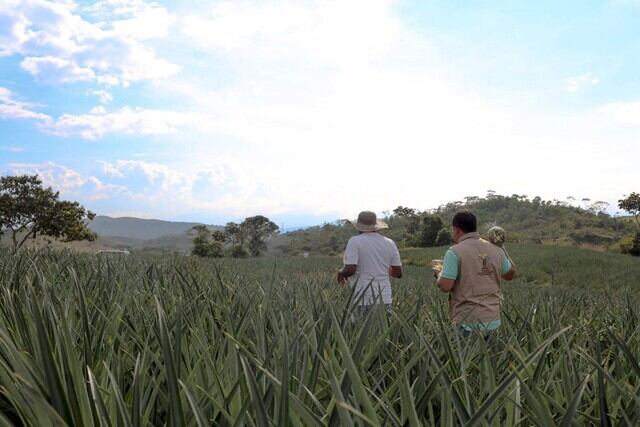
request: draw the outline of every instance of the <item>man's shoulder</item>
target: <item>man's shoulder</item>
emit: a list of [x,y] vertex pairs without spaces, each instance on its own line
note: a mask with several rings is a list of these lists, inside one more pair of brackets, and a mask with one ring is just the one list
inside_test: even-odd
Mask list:
[[503,250],[499,247],[488,241],[484,239],[480,238],[479,241],[479,245],[485,250],[489,253],[493,253],[498,254],[498,255],[503,254]]
[[358,244],[361,242],[362,242],[364,234],[359,234],[349,238],[348,243],[349,244],[353,245],[354,244]]
[[501,249],[490,242],[484,239],[480,238],[476,238],[472,239],[467,239],[455,244],[449,248],[450,250],[457,254],[462,251],[464,251],[464,248],[471,249],[475,248],[476,249],[480,248],[488,253],[492,253],[493,252],[498,253],[502,253]]
[[395,241],[392,239],[388,237],[381,235],[380,235],[384,240],[385,242],[395,245]]
[[367,246],[373,244],[377,247],[380,247],[381,243],[385,247],[396,247],[396,243],[391,239],[379,233],[365,233],[353,236],[349,239],[349,243],[353,245],[359,245],[361,244]]

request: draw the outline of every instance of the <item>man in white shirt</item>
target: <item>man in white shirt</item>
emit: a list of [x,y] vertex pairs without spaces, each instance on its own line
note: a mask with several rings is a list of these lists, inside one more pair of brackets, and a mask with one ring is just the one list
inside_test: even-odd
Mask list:
[[354,277],[352,282],[356,287],[355,301],[361,308],[368,309],[374,304],[381,302],[389,311],[392,303],[392,294],[390,277],[402,278],[402,269],[400,257],[397,247],[394,241],[377,232],[388,227],[384,222],[378,221],[375,212],[364,211],[359,214],[357,221],[352,223],[359,232],[359,234],[351,238],[348,243],[344,255],[344,267],[338,271],[337,280],[342,284],[347,282],[350,277]]

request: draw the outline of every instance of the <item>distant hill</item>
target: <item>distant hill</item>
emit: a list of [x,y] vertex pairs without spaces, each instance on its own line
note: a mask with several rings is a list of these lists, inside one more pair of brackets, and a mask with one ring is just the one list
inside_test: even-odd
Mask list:
[[[422,221],[423,216],[440,216],[444,228],[448,228],[453,214],[460,209],[470,209],[478,216],[481,233],[493,225],[499,225],[506,229],[511,242],[527,242],[617,251],[622,238],[632,236],[636,229],[636,224],[627,217],[612,217],[601,210],[580,208],[555,201],[544,201],[539,198],[529,199],[525,196],[510,196],[492,195],[485,198],[472,197],[463,202],[454,202],[426,211],[404,208],[384,218],[391,227],[383,233],[396,241],[400,247],[415,247],[416,238],[409,233],[412,221]],[[97,216],[88,226],[99,235],[95,242],[53,242],[56,247],[72,247],[79,250],[93,252],[102,249],[122,249],[152,251],[171,251],[187,253],[191,250],[193,237],[189,232],[198,222],[178,222],[128,217],[115,218],[107,216]],[[348,239],[357,232],[352,226],[341,221],[283,233],[268,240],[269,253],[276,255],[296,255],[308,252],[312,254],[335,255],[342,253]],[[40,238],[35,242],[30,242],[29,246],[48,246],[47,239]],[[0,244],[7,245],[9,240],[3,239]],[[213,229],[222,227],[208,226]]]
[[184,235],[193,227],[201,223],[183,222],[176,222],[151,219],[144,219],[129,217],[114,218],[107,216],[97,216],[94,220],[89,223],[89,228],[99,235],[99,237],[110,238],[121,238],[146,241],[164,238],[169,236]]
[[[124,249],[133,250],[190,252],[193,238],[189,232],[193,226],[201,224],[193,222],[176,222],[152,219],[145,219],[129,217],[114,218],[107,216],[98,216],[87,225],[92,230],[99,236],[95,242],[67,242],[53,241],[44,237],[38,237],[35,241],[31,240],[27,243],[26,247],[42,247],[51,246],[55,248],[69,247],[84,252],[94,252],[105,249]],[[10,243],[8,239],[0,240],[0,245],[6,245]],[[208,226],[212,229],[221,228],[217,226]]]
[[[434,209],[423,211],[406,208],[400,209],[385,218],[390,228],[382,233],[397,241],[400,247],[413,247],[417,238],[409,232],[412,222],[417,221],[421,223],[423,217],[436,215],[442,219],[443,228],[448,228],[454,213],[461,209],[469,209],[478,216],[480,233],[495,225],[499,225],[506,229],[511,242],[524,242],[581,247],[602,250],[618,250],[621,239],[633,235],[636,229],[634,224],[628,218],[614,217],[604,212],[601,205],[587,209],[573,206],[557,201],[545,201],[537,197],[533,199],[518,195],[506,196],[491,194],[485,198],[470,197],[464,202],[452,202]],[[273,253],[290,254],[299,254],[305,252],[316,254],[336,255],[342,252],[349,237],[357,233],[350,224],[339,221],[335,223],[309,228],[278,236],[270,243]]]

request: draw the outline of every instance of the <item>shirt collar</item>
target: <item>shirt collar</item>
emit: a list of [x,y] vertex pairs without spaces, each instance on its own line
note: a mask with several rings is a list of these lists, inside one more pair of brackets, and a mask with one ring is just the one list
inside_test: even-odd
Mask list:
[[480,238],[480,234],[477,232],[470,232],[472,233],[467,233],[461,237],[458,241],[458,243],[460,243],[465,240],[470,239],[478,239]]

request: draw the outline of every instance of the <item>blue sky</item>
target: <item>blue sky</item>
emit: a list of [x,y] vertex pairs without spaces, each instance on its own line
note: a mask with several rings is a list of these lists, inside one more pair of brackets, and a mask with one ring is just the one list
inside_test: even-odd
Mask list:
[[640,1],[393,1],[184,1],[104,0],[96,2],[6,0],[0,3],[0,173],[39,173],[45,182],[98,213],[221,223],[262,213],[289,227],[354,216],[361,209],[388,210],[400,204],[424,208],[492,190],[563,200],[568,196],[614,202],[622,195],[638,190],[640,143]]

